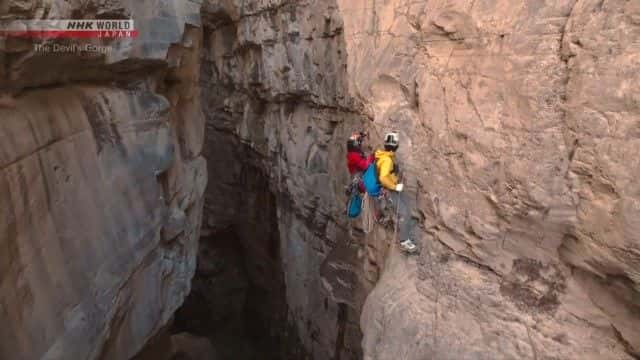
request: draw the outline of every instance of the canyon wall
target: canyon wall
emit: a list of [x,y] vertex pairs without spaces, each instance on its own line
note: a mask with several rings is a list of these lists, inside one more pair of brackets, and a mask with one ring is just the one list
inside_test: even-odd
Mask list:
[[206,162],[201,155],[204,120],[200,110],[198,83],[200,52],[199,3],[176,1],[79,2],[2,1],[0,10],[19,18],[135,18],[141,35],[135,40],[114,40],[106,57],[94,53],[74,54],[36,51],[30,39],[8,39],[0,41],[0,98],[0,323],[0,359],[128,359],[135,355],[150,337],[164,327],[189,291],[195,264],[206,178]]
[[[198,256],[198,274],[209,277],[215,258],[208,257],[211,243],[226,233],[241,245],[239,260],[252,286],[236,299],[255,306],[255,322],[281,344],[282,357],[358,358],[361,336],[358,325],[359,309],[366,292],[357,275],[356,247],[348,241],[349,230],[342,212],[345,182],[343,140],[351,130],[361,128],[364,118],[347,94],[345,45],[341,36],[342,22],[333,2],[149,1],[25,1],[0,3],[0,11],[9,18],[133,18],[140,35],[134,40],[94,41],[112,48],[107,54],[38,51],[30,40],[7,39],[2,41],[1,100],[3,148],[3,187],[10,196],[2,198],[2,244],[11,250],[2,257],[2,319],[11,325],[3,329],[0,356],[25,359],[62,357],[120,359],[132,358],[150,340],[163,341],[173,314],[188,295]],[[195,286],[199,294],[225,293],[196,279]],[[202,252],[197,250],[201,222],[204,232]],[[333,280],[326,281],[319,275],[322,268]],[[328,288],[343,291],[340,300]],[[226,306],[224,301],[207,304]]]
[[[203,8],[204,36],[201,82],[204,113],[207,119],[205,153],[209,166],[210,181],[206,194],[203,231],[214,236],[232,227],[243,250],[246,271],[251,282],[256,284],[252,308],[256,311],[255,324],[271,324],[271,332],[287,332],[281,339],[286,345],[281,358],[359,358],[360,335],[358,327],[359,307],[355,294],[359,294],[362,303],[366,290],[357,274],[357,246],[351,244],[347,221],[343,215],[344,198],[343,187],[346,183],[344,140],[349,132],[362,126],[364,119],[347,93],[345,45],[342,36],[342,22],[336,5],[331,1],[266,1],[262,2],[210,1]],[[320,276],[323,267],[327,273],[344,272],[340,282],[330,275],[330,281]],[[345,298],[338,298],[337,292],[342,287],[352,293]]]
[[[640,351],[640,242],[636,232],[640,196],[635,180],[640,174],[638,153],[640,7],[634,1],[612,0],[511,1],[503,0],[254,0],[0,1],[0,14],[28,18],[134,18],[141,35],[135,40],[115,40],[108,54],[59,54],[34,51],[33,42],[13,39],[0,41],[0,250],[0,321],[0,359],[129,359],[157,334],[165,334],[173,314],[187,300],[177,317],[208,305],[207,318],[224,324],[223,308],[236,313],[252,309],[248,317],[274,344],[274,358],[355,359],[630,359]],[[408,257],[398,251],[392,232],[378,227],[365,235],[361,220],[350,222],[344,217],[346,174],[344,141],[353,130],[368,129],[376,146],[386,130],[399,130],[402,142],[398,156],[409,196],[415,199],[419,255]],[[210,345],[182,334],[167,341],[199,344],[206,352]],[[205,299],[202,303],[187,297],[198,259],[194,294]]]
[[339,2],[345,25],[350,92],[365,103],[377,130],[398,129],[403,136],[399,159],[419,204],[415,215],[421,222],[421,255],[408,259],[395,251],[388,257],[381,280],[367,300],[361,319],[365,359],[467,359],[529,358],[536,359],[625,359],[640,353],[640,280],[638,271],[640,242],[636,230],[639,211],[638,178],[640,169],[634,155],[640,150],[636,132],[640,113],[638,94],[639,7],[635,1],[553,1],[385,1],[345,0]]

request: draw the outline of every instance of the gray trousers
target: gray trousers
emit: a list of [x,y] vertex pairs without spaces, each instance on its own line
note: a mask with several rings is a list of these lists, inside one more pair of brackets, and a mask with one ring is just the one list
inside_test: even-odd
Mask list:
[[412,216],[413,202],[410,200],[413,198],[409,192],[394,192],[391,197],[397,207],[397,213],[398,217],[397,222],[398,240],[401,242],[410,239],[414,241],[416,240],[412,237],[416,222]]
[[384,216],[396,221],[397,216],[397,223],[394,225],[397,227],[398,237],[397,241],[401,242],[410,239],[415,242],[413,237],[416,224],[416,220],[412,215],[412,211],[415,206],[415,189],[409,189],[405,184],[405,191],[403,192],[390,191],[387,199],[381,199],[380,210]]

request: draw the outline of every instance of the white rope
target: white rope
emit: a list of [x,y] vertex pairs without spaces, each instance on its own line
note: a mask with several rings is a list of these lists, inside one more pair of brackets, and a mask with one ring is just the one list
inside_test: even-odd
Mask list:
[[373,229],[375,223],[374,212],[372,209],[372,202],[375,200],[370,199],[369,195],[365,192],[363,203],[364,201],[363,208],[363,230],[365,234],[370,234]]

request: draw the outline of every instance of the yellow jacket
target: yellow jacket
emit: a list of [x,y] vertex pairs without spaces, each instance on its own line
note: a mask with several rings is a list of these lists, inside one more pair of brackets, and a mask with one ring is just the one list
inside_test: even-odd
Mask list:
[[395,190],[398,183],[398,178],[394,171],[394,159],[395,153],[391,151],[378,150],[375,152],[376,166],[377,172],[379,180],[382,186],[390,190]]

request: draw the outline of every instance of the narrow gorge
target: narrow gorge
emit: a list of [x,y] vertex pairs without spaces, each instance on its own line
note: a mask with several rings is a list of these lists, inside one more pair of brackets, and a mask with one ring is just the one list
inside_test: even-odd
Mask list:
[[[206,360],[293,359],[339,360],[436,359],[640,359],[640,131],[640,1],[625,0],[0,0],[0,21],[20,19],[134,19],[137,38],[72,40],[103,46],[105,51],[43,51],[43,46],[71,40],[0,37],[0,322],[0,360],[65,359]],[[351,180],[346,167],[346,138],[358,130],[371,133],[370,145],[379,146],[386,131],[397,130],[402,138],[398,156],[408,196],[415,200],[419,254],[408,256],[400,251],[391,230],[346,217],[344,188]]]

